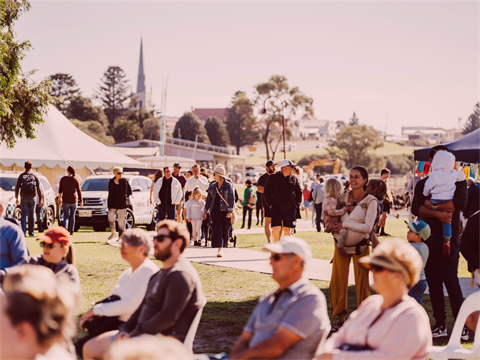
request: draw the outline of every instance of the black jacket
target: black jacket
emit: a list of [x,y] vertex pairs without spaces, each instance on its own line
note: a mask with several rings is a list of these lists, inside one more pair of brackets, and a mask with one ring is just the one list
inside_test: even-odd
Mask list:
[[115,178],[113,178],[109,181],[108,188],[108,209],[123,209],[127,208],[127,204],[129,196],[133,193],[129,183],[127,179],[121,178],[118,185],[114,182]]
[[278,172],[269,176],[265,184],[264,189],[263,199],[268,206],[274,206],[279,209],[284,210],[289,210],[295,207],[299,207],[302,200],[302,191],[298,177],[292,174],[292,175],[286,177],[280,172]]

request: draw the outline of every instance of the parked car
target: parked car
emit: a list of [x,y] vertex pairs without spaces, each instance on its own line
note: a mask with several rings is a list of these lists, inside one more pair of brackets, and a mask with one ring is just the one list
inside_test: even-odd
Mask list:
[[[114,176],[110,173],[106,174],[88,176],[82,183],[80,187],[82,192],[83,200],[83,207],[77,207],[75,215],[75,228],[76,232],[82,226],[92,226],[95,231],[104,231],[109,227],[108,218],[108,207],[107,203],[108,195],[108,183]],[[153,184],[151,179],[145,176],[138,175],[138,173],[124,173],[124,178],[128,180],[132,190],[132,194],[129,199],[126,214],[126,228],[132,228],[138,225],[146,225],[147,230],[154,230],[156,225],[156,210],[154,204],[150,204],[150,189]],[[59,220],[59,222],[63,222],[63,214]]]
[[246,172],[245,181],[248,180],[252,181],[253,184],[256,184],[260,176],[259,177],[259,173],[252,171],[248,171],[250,172]]
[[[21,207],[16,205],[15,200],[15,188],[18,177],[24,171],[0,171],[0,188],[6,192],[7,196],[12,196],[7,206],[5,216],[9,218],[14,218],[20,222],[21,220]],[[42,206],[41,213],[41,217],[44,229],[51,228],[54,222],[56,217],[55,194],[50,184],[45,176],[38,172],[36,173],[42,185],[44,193],[44,198],[45,202]],[[19,199],[20,201],[20,194]]]

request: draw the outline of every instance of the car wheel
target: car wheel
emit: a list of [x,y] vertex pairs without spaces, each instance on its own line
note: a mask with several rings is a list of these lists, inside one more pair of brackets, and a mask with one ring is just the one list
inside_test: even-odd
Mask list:
[[146,226],[146,229],[149,231],[154,231],[156,228],[156,221],[158,210],[155,208],[152,215],[152,219],[151,223]]
[[78,221],[78,218],[76,219],[75,220],[74,232],[78,232],[78,231],[81,226]]
[[[128,208],[127,207],[125,214],[125,230],[128,229],[135,227],[135,218],[132,210]],[[115,218],[116,226],[116,230],[119,231],[120,231],[118,224],[118,216],[117,214]]]
[[21,222],[21,211],[20,207],[16,207],[14,210],[13,216],[20,224]]
[[53,226],[55,218],[54,216],[54,212],[53,208],[49,206],[46,209],[43,221],[43,225],[44,229],[49,229]]
[[98,224],[94,224],[93,226],[93,230],[96,232],[104,232],[106,230],[107,226],[106,224],[102,223]]
[[58,226],[63,226],[64,222],[63,215],[63,210],[61,206],[60,209],[58,216]]

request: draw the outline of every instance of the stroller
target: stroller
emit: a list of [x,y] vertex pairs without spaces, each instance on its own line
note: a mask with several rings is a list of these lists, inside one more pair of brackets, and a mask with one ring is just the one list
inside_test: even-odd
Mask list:
[[[213,240],[212,239],[213,235],[213,230],[212,221],[209,215],[207,215],[207,219],[205,221],[204,234],[205,232],[205,247],[208,247],[208,242]],[[229,239],[226,245],[227,248],[229,243],[233,243],[233,246],[236,247],[237,240],[237,236],[234,233],[234,227],[235,226],[231,225],[229,231]],[[201,246],[201,245],[200,241],[199,244],[194,244],[197,246]]]

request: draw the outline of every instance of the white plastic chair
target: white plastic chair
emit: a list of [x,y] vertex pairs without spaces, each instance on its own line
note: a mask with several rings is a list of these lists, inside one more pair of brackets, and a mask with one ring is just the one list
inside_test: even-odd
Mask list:
[[191,324],[184,341],[184,345],[190,353],[193,353],[193,344],[196,334],[201,317],[204,308],[208,300],[204,297],[201,301],[200,306]]
[[444,359],[480,359],[480,320],[477,324],[474,341],[472,348],[468,349],[461,345],[461,333],[467,318],[472,312],[480,310],[480,291],[476,291],[465,299],[460,309],[459,313],[455,322],[453,330],[449,340],[446,346],[433,346],[430,353],[430,357],[435,360]]
[[325,344],[327,337],[330,332],[331,328],[330,324],[329,323],[326,329],[325,329],[323,333],[320,341],[317,348],[314,359],[315,358],[319,355],[324,352]]

